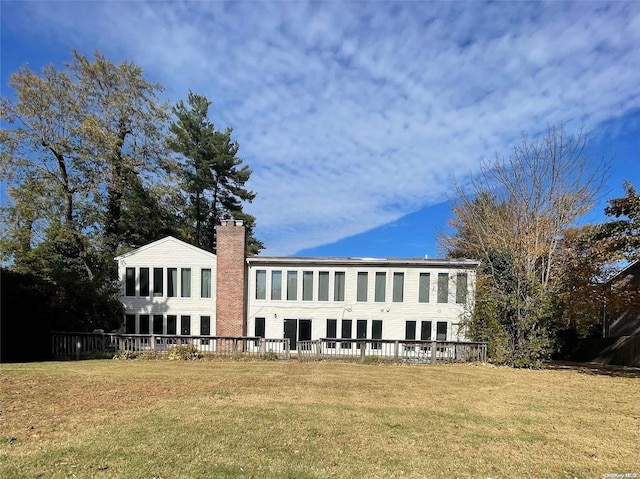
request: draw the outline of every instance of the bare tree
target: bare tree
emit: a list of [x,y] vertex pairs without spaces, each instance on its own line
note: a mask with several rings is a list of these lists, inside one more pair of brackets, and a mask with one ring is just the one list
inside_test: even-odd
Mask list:
[[455,232],[449,236],[441,236],[440,245],[448,255],[474,257],[482,262],[482,271],[487,277],[479,291],[481,308],[469,321],[484,321],[478,315],[488,313],[482,309],[482,300],[492,301],[490,309],[496,316],[493,324],[500,324],[507,334],[502,336],[508,339],[509,361],[523,365],[539,359],[551,350],[554,296],[563,277],[562,240],[564,232],[592,207],[603,186],[608,166],[602,161],[594,162],[585,156],[586,136],[581,132],[576,136],[569,136],[562,126],[549,128],[543,138],[532,140],[525,136],[507,159],[496,158],[492,161],[483,160],[479,174],[473,177],[467,185],[457,185],[457,204],[453,207],[454,217],[450,223]]

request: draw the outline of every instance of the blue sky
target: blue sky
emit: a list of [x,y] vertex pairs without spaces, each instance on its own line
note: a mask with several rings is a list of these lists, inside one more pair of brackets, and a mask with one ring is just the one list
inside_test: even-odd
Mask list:
[[[74,48],[87,55],[98,49],[113,61],[131,60],[142,67],[148,79],[162,83],[171,102],[184,99],[189,88],[213,100],[212,118],[218,128],[232,127],[243,159],[254,171],[249,185],[259,196],[246,210],[258,217],[256,235],[267,245],[266,254],[403,257],[437,256],[435,233],[444,228],[450,213],[448,204],[453,182],[477,170],[480,158],[507,154],[523,133],[534,136],[563,121],[570,132],[584,126],[593,139],[589,153],[594,159],[611,158],[613,167],[608,197],[621,196],[623,179],[640,188],[640,2],[533,3],[427,2],[122,2],[1,2],[1,94],[8,97],[7,76],[25,63],[38,72],[46,62],[61,66]],[[585,219],[602,220],[603,201]]]

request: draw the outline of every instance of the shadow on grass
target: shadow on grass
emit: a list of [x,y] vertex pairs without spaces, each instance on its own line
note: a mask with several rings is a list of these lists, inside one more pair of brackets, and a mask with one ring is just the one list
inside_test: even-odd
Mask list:
[[549,361],[545,363],[545,369],[554,370],[570,370],[585,374],[594,375],[604,375],[614,377],[640,378],[640,368],[623,366],[609,365],[592,362],[582,362],[562,361],[556,360],[554,361]]

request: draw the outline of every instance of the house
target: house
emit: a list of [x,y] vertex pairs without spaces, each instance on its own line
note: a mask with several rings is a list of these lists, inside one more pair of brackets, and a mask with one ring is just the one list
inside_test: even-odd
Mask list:
[[640,260],[636,260],[628,265],[614,276],[607,283],[611,292],[610,304],[605,306],[605,337],[616,338],[627,336],[640,336]]
[[324,338],[463,341],[466,337],[460,325],[462,316],[473,307],[477,261],[462,259],[402,259],[245,256],[246,231],[240,220],[225,220],[217,229],[217,254],[209,253],[170,236],[117,257],[125,315],[125,332],[130,334],[203,335],[235,337],[246,336],[290,339],[292,349],[297,341]]

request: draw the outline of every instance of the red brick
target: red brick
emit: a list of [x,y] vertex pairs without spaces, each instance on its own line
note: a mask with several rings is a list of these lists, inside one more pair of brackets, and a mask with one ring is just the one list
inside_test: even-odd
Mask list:
[[246,230],[241,221],[233,220],[223,220],[221,225],[216,227],[217,239],[216,306],[216,336],[246,336],[246,263],[245,259],[246,243]]

